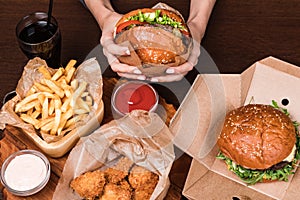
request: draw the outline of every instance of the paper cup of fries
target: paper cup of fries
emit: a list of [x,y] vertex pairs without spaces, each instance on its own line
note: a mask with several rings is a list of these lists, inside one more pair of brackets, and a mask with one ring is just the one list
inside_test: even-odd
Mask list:
[[3,129],[6,124],[21,128],[27,136],[33,140],[38,147],[42,149],[45,153],[53,157],[59,157],[63,155],[72,148],[80,137],[89,134],[99,126],[103,118],[104,112],[104,106],[102,100],[102,75],[100,67],[95,58],[90,59],[84,62],[75,69],[76,60],[72,60],[64,67],[57,69],[53,69],[48,67],[45,61],[39,58],[36,58],[29,61],[25,67],[21,78],[18,83],[16,90],[17,95],[3,106],[0,113],[0,128]]

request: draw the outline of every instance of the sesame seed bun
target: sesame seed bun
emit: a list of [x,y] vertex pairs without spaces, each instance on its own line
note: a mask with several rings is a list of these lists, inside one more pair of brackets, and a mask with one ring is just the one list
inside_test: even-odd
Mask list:
[[228,113],[226,116],[223,128],[217,142],[221,152],[236,163],[246,168],[264,170],[282,161],[291,153],[294,146],[295,146],[296,140],[295,128],[290,118],[285,114],[269,105],[255,104],[250,104],[238,108]]

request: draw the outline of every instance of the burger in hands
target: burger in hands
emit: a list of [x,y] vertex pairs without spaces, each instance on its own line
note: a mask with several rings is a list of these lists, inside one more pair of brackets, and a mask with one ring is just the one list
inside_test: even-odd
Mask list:
[[228,113],[226,116],[223,128],[217,142],[220,150],[217,158],[224,160],[229,170],[233,172],[243,180],[246,184],[254,184],[258,182],[266,182],[279,180],[284,181],[288,181],[288,176],[294,173],[298,160],[300,160],[300,143],[298,129],[298,122],[292,122],[286,109],[279,108],[277,103],[273,101],[273,106],[258,104],[250,104],[236,109]]
[[186,62],[190,54],[192,46],[192,38],[189,30],[183,18],[179,13],[164,9],[157,9],[145,8],[132,11],[124,15],[116,24],[114,37],[117,44],[128,46],[131,53],[129,56],[121,56],[118,58],[120,62],[133,66],[138,66],[142,73],[149,77],[158,76],[163,75],[168,67],[173,67],[178,66]]

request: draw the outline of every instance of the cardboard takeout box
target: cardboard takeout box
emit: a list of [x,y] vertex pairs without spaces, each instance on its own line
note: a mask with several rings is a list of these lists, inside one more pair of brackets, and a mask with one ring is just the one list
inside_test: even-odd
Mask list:
[[218,152],[218,148],[216,144],[217,138],[223,125],[224,118],[227,112],[233,109],[249,103],[271,104],[272,100],[278,101],[278,105],[287,109],[290,113],[292,120],[300,121],[300,107],[298,103],[300,98],[299,88],[300,84],[300,68],[272,57],[269,57],[255,63],[241,74],[207,74],[199,75],[193,84],[182,104],[171,122],[170,129],[174,136],[174,141],[177,146],[193,157],[193,161],[184,187],[183,194],[190,199],[225,199],[253,199],[257,200],[276,199],[287,199],[285,200],[299,199],[300,193],[300,170],[298,169],[295,175],[290,176],[288,182],[279,181],[268,183],[258,183],[252,186],[248,186],[239,179],[236,175],[229,171],[223,161],[215,158]]

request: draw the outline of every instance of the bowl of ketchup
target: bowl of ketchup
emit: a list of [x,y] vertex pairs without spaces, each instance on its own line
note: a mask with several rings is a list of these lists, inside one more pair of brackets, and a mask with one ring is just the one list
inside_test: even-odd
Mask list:
[[151,112],[156,110],[158,103],[158,95],[154,88],[149,84],[141,81],[130,81],[123,83],[116,87],[112,95],[111,102],[113,110],[118,113],[118,114],[123,116],[124,115],[131,112],[133,110],[143,110]]

